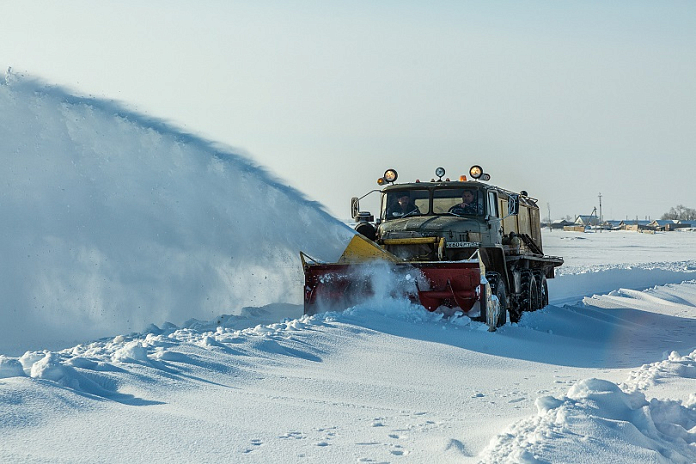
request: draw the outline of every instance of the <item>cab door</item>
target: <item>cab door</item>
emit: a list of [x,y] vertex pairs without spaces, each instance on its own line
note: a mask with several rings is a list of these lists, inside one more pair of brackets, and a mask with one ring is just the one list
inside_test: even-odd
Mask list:
[[506,235],[512,232],[519,233],[518,220],[518,216],[514,215],[507,215],[509,203],[507,195],[502,194],[498,196],[499,211],[503,218],[502,223],[503,234]]

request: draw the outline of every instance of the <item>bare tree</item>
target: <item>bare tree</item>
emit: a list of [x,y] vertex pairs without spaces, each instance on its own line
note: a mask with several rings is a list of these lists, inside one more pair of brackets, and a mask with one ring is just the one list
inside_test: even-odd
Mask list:
[[678,206],[670,208],[670,211],[664,214],[661,218],[663,220],[696,220],[696,209],[688,208],[682,205],[678,205]]

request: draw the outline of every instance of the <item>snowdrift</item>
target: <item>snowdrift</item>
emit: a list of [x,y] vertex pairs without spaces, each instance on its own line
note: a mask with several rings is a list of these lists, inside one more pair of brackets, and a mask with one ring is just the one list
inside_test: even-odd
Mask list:
[[[417,462],[547,463],[618,462],[692,463],[696,457],[696,396],[692,389],[696,373],[696,351],[670,352],[660,361],[641,365],[641,360],[668,346],[693,347],[693,341],[668,339],[695,333],[696,281],[629,293],[621,307],[636,345],[617,344],[616,295],[597,295],[572,308],[549,306],[491,334],[482,323],[463,317],[447,319],[403,300],[374,301],[339,313],[326,313],[238,330],[240,315],[182,326],[151,327],[147,332],[87,343],[60,351],[30,351],[17,358],[0,356],[0,429],[12,445],[0,450],[0,455],[12,460],[28,455],[39,461],[60,455],[65,462],[101,459],[104,448],[89,443],[105,439],[97,430],[111,428],[111,421],[122,424],[118,435],[108,440],[118,462],[165,461],[173,457],[183,461],[214,462],[221,458],[254,462],[304,462],[306,458],[326,462],[383,462],[406,456]],[[608,373],[604,356],[630,368],[617,371],[623,381],[582,376],[586,373]],[[82,430],[65,450],[63,435],[53,422]],[[564,354],[568,362],[549,368],[542,359],[552,349]],[[648,299],[656,304],[648,311],[664,318],[659,326],[640,316]],[[157,429],[158,452],[140,438]],[[94,415],[110,418],[94,426]],[[605,301],[615,301],[612,309],[606,309]],[[136,446],[120,447],[121,440]]]
[[649,402],[635,378],[646,380],[646,376],[653,382],[661,377],[661,370],[671,371],[671,376],[689,379],[696,379],[696,350],[685,357],[673,351],[667,360],[644,366],[627,381],[619,385],[609,381],[593,378],[582,380],[573,385],[563,397],[544,396],[536,399],[537,415],[513,425],[495,438],[482,454],[482,463],[539,463],[558,462],[571,463],[622,462],[628,463],[643,462],[691,464],[696,461],[696,394],[691,394],[687,401],[652,398]]

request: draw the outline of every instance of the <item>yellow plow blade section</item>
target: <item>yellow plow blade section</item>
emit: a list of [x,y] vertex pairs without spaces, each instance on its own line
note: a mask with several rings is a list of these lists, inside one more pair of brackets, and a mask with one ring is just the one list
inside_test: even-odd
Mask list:
[[340,264],[357,264],[366,262],[371,260],[380,259],[392,262],[398,262],[402,260],[380,247],[375,243],[356,233],[351,240],[341,256],[337,262]]

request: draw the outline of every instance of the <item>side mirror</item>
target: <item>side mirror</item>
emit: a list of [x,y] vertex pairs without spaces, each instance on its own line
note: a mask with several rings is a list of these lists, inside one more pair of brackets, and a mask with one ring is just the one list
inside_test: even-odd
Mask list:
[[520,201],[519,195],[515,194],[516,195],[511,195],[509,196],[508,207],[508,215],[512,216],[513,215],[518,215],[519,213]]
[[351,218],[355,218],[358,215],[359,211],[359,198],[357,197],[352,197],[350,202],[351,214]]

